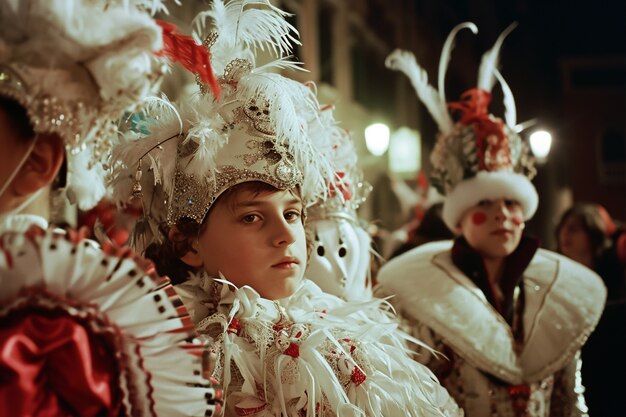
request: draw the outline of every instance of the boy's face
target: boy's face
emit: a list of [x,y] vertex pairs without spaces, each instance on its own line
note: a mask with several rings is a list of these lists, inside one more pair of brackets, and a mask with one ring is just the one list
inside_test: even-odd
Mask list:
[[520,241],[524,225],[522,206],[516,201],[505,199],[497,199],[495,200],[483,200],[468,210],[460,220],[460,230],[470,246],[479,252],[485,257],[494,258],[501,258],[509,255],[516,249]]
[[243,189],[235,192],[231,200],[220,201],[212,207],[204,229],[198,240],[198,251],[205,270],[213,277],[218,277],[220,272],[227,279],[239,287],[247,285],[255,289],[262,297],[273,300],[287,297],[293,293],[303,278],[307,260],[307,248],[302,216],[303,206],[300,198],[287,191],[265,192],[257,193]]

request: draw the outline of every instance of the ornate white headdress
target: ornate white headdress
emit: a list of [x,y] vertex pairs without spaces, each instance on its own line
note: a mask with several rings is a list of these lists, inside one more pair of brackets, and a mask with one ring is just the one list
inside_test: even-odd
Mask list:
[[330,104],[322,107],[317,120],[311,125],[312,136],[317,148],[321,150],[331,162],[334,173],[333,181],[329,185],[329,193],[326,199],[321,200],[309,208],[308,216],[310,220],[333,218],[341,218],[359,224],[356,211],[365,201],[371,190],[371,186],[363,180],[363,173],[357,165],[357,155],[352,136],[349,132],[339,126],[333,116],[334,107]]
[[[467,27],[477,34],[478,28],[472,23],[462,23],[453,29],[445,42],[439,64],[438,91],[428,84],[427,73],[417,64],[413,53],[397,50],[388,56],[386,64],[389,68],[403,72],[409,77],[417,94],[439,126],[439,133],[431,157],[433,168],[432,183],[445,198],[442,217],[448,226],[454,230],[464,212],[481,200],[495,198],[509,198],[519,201],[523,208],[525,219],[531,218],[537,209],[538,197],[535,189],[530,181],[536,173],[528,146],[518,134],[521,129],[516,123],[516,111],[512,92],[497,68],[499,51],[504,38],[516,27],[512,24],[499,37],[493,47],[483,55],[479,70],[477,87],[464,92],[460,101],[446,104],[444,85],[445,74],[456,34]],[[491,100],[491,90],[498,79],[504,94],[505,116],[504,121],[488,113],[488,106]],[[459,112],[461,117],[457,122],[453,121],[448,109]]]
[[[146,223],[139,223],[135,233],[149,233],[144,244],[159,238],[158,225],[166,223],[170,226],[185,218],[201,223],[215,200],[227,189],[237,184],[250,181],[262,181],[283,190],[299,186],[306,204],[324,196],[332,171],[330,164],[312,142],[311,133],[312,122],[320,110],[314,91],[306,86],[269,70],[297,68],[297,64],[286,60],[297,32],[285,19],[286,14],[266,1],[256,0],[227,2],[214,1],[211,9],[198,15],[194,21],[195,37],[210,49],[212,67],[216,74],[221,92],[219,98],[206,94],[207,86],[199,82],[201,93],[175,106],[159,98],[147,112],[146,123],[139,127],[145,133],[131,138],[115,150],[114,159],[120,163],[115,170],[114,193],[117,201],[126,201],[130,193],[143,198]],[[256,68],[256,51],[266,49],[278,56],[278,60]],[[205,19],[211,20],[212,30],[205,35]],[[146,161],[148,169],[145,173],[141,161]]]
[[81,208],[88,208],[96,204],[105,192],[102,165],[117,134],[116,120],[154,90],[165,68],[153,55],[162,48],[161,29],[145,9],[149,7],[154,11],[164,9],[160,1],[22,0],[7,0],[0,3],[0,95],[14,99],[25,108],[36,133],[57,133],[66,145],[68,169],[68,186]]

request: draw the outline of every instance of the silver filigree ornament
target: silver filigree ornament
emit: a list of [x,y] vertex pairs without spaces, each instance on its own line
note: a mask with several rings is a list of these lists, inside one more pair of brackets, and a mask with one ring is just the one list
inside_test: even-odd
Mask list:
[[74,156],[90,147],[91,157],[87,168],[91,168],[105,157],[110,151],[117,129],[112,117],[108,117],[99,110],[86,106],[84,102],[76,100],[66,101],[44,92],[33,91],[18,72],[9,66],[0,64],[0,95],[10,98],[22,105],[26,111],[35,133],[58,134],[62,139],[68,154]]
[[252,64],[249,60],[241,58],[236,58],[228,63],[225,67],[224,70],[223,78],[226,83],[236,85],[241,78],[251,73],[253,68]]

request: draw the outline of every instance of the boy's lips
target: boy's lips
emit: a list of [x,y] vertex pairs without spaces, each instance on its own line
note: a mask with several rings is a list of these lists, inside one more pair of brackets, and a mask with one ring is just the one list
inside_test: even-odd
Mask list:
[[294,267],[300,263],[298,259],[294,257],[284,257],[278,262],[272,265],[273,268],[286,268],[286,269]]
[[490,233],[492,235],[503,235],[512,234],[513,232],[512,230],[501,228],[502,229],[498,229]]

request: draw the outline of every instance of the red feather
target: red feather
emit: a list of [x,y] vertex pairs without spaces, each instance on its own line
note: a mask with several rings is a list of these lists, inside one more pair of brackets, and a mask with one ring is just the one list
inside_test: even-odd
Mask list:
[[210,54],[208,48],[202,45],[198,45],[192,37],[178,33],[176,26],[170,23],[158,20],[157,22],[163,31],[163,41],[164,45],[163,49],[156,53],[160,56],[165,56],[172,61],[180,63],[183,67],[194,74],[199,75],[203,82],[210,87],[215,97],[219,99],[220,91],[220,87],[213,73],[210,63]]

